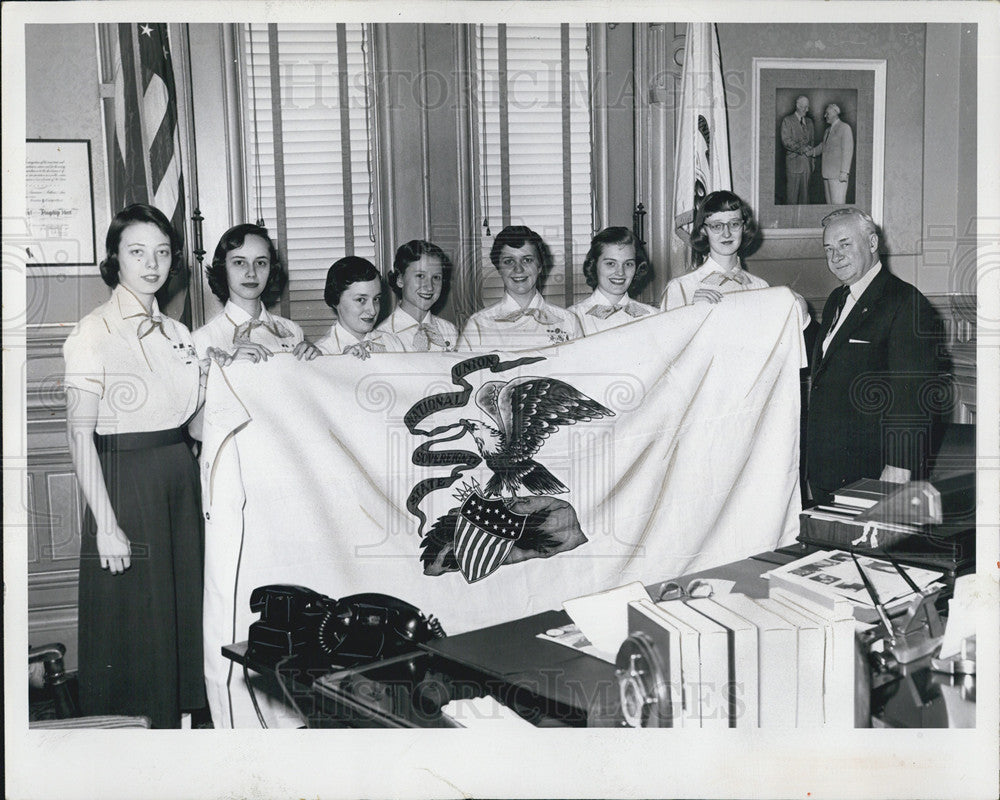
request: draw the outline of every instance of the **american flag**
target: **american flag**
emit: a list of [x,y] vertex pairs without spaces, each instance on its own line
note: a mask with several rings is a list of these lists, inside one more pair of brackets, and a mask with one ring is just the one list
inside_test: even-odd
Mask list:
[[524,532],[527,517],[508,510],[502,499],[487,500],[477,493],[473,493],[466,499],[461,508],[455,534],[454,549],[458,563],[463,574],[470,583],[486,577],[501,566],[515,543]]
[[[116,211],[135,202],[150,203],[164,212],[183,239],[185,220],[185,207],[179,131],[177,120],[177,99],[166,23],[122,23],[115,26],[114,47],[115,70],[114,87],[114,135],[111,148],[110,171],[112,207]],[[163,309],[186,322],[188,272],[183,264],[181,272],[169,279],[158,298]]]

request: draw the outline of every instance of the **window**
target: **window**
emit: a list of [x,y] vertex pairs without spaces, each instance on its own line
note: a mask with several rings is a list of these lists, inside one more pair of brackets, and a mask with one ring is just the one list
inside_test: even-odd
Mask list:
[[486,306],[502,299],[502,284],[488,257],[494,236],[507,224],[526,225],[540,234],[552,253],[553,265],[544,286],[545,297],[566,307],[590,294],[582,275],[582,265],[593,231],[588,33],[586,24],[541,24],[537,25],[479,25],[476,30],[476,58],[480,79],[477,109],[479,181],[479,221],[488,220],[491,236],[482,230],[482,259],[477,301]]
[[244,25],[243,46],[247,71],[244,78],[248,216],[260,214],[286,260],[290,278],[287,304],[282,311],[301,324],[308,338],[314,339],[325,333],[335,316],[322,300],[326,271],[341,256],[353,254],[375,261],[377,216],[374,200],[373,153],[370,118],[370,74],[367,35],[363,24]]

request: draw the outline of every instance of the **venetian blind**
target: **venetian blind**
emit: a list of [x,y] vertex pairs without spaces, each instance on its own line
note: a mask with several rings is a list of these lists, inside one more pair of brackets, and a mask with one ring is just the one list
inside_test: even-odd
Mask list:
[[248,215],[256,217],[258,204],[267,228],[285,254],[289,272],[288,313],[313,341],[325,332],[335,317],[322,301],[326,271],[335,260],[352,253],[375,261],[374,214],[369,167],[369,138],[366,65],[362,24],[244,25],[246,121]]
[[479,202],[483,217],[488,219],[491,236],[483,227],[479,290],[483,306],[499,301],[504,293],[500,279],[488,256],[494,237],[506,224],[526,225],[541,235],[553,255],[553,265],[543,288],[546,299],[566,307],[590,294],[582,275],[582,263],[593,234],[588,36],[586,24],[542,24],[534,25],[477,25],[476,58],[480,79],[477,106],[479,182]]

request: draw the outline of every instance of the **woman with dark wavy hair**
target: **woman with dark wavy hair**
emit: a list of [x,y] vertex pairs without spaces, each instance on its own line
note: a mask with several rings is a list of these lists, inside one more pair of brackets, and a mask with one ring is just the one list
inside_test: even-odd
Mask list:
[[459,341],[458,350],[498,350],[512,351],[538,348],[575,339],[583,335],[579,322],[569,311],[545,300],[540,291],[541,282],[551,267],[551,254],[541,236],[527,226],[506,226],[496,237],[491,248],[490,259],[499,274],[505,293],[501,301],[472,315],[463,329]]
[[753,244],[759,231],[750,206],[737,195],[728,191],[715,191],[706,196],[696,210],[692,228],[690,245],[698,265],[696,269],[668,282],[662,308],[668,310],[700,302],[719,303],[724,294],[753,289],[767,288],[769,283],[745,271],[741,258]]
[[381,299],[384,289],[381,277],[376,267],[367,259],[356,256],[347,256],[338,260],[329,268],[324,289],[324,301],[336,313],[337,318],[326,335],[316,342],[316,347],[325,355],[350,354],[365,360],[373,353],[391,352],[395,353],[406,352],[403,343],[391,332],[375,330],[381,307]]
[[207,273],[209,285],[216,297],[225,304],[222,312],[192,334],[195,345],[201,357],[213,356],[223,367],[235,359],[248,359],[254,362],[266,360],[275,352],[290,352],[298,359],[312,360],[320,352],[304,338],[301,328],[294,322],[269,312],[267,307],[277,301],[287,281],[287,273],[266,230],[254,224],[245,223],[231,228],[220,237]]
[[594,291],[590,297],[570,307],[579,320],[587,337],[659,311],[660,310],[633,299],[648,281],[650,272],[645,251],[641,243],[627,227],[608,227],[596,234],[593,238],[583,266],[583,272],[586,282]]
[[399,300],[395,310],[378,326],[378,330],[394,334],[401,340],[408,351],[446,351],[455,349],[458,336],[457,330],[452,323],[433,314],[432,310],[446,293],[452,268],[451,261],[441,248],[430,242],[422,240],[410,240],[396,250],[392,272],[387,281]]
[[155,295],[180,262],[179,238],[162,212],[146,204],[134,204],[117,213],[109,227],[101,275],[112,290],[110,299],[82,318],[64,342],[65,386],[70,453],[86,505],[81,540],[79,583],[79,687],[81,707],[85,715],[146,715],[157,728],[179,728],[182,711],[205,707],[202,654],[203,531],[198,468],[184,430],[201,404],[203,372],[188,328],[160,312]]

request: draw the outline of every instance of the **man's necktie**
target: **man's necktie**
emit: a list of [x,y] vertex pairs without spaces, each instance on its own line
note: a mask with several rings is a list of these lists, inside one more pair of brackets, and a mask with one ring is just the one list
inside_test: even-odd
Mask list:
[[647,309],[634,302],[630,301],[624,304],[614,305],[595,305],[587,311],[588,315],[594,316],[600,319],[606,319],[619,310],[622,310],[631,317],[636,318],[643,316],[651,312]]
[[284,326],[277,322],[269,323],[260,319],[251,319],[235,327],[233,338],[233,343],[236,344],[242,341],[249,341],[252,332],[255,328],[262,327],[277,338],[286,338],[292,335]]
[[432,345],[437,347],[446,348],[449,344],[437,328],[427,323],[418,323],[417,330],[414,336],[412,346],[415,351],[429,351]]
[[846,284],[834,291],[838,295],[835,299],[835,304],[832,310],[832,317],[828,332],[833,330],[837,325],[846,302],[849,292],[849,288]]
[[512,323],[524,317],[530,317],[542,325],[551,325],[559,322],[559,319],[545,310],[540,308],[523,308],[504,316],[496,317],[495,321],[503,323]]

